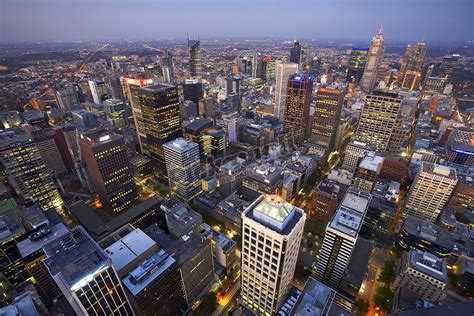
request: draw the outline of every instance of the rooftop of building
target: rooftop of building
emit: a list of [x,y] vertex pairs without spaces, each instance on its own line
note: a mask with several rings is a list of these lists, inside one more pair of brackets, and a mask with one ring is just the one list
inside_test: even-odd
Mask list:
[[189,259],[193,257],[199,252],[201,251],[203,247],[210,243],[209,234],[203,234],[200,232],[191,232],[174,241],[173,243],[164,249],[171,256],[177,261],[179,265],[183,264],[185,262]]
[[196,133],[201,131],[213,125],[213,123],[211,119],[207,118],[201,118],[193,120],[191,123],[190,123],[185,126],[186,133],[187,132],[192,132]]
[[0,216],[0,244],[16,237],[20,236],[26,232],[16,211],[13,210],[8,212],[4,213]]
[[322,180],[317,187],[318,191],[333,195],[338,195],[340,191],[340,185],[339,185],[334,181],[326,178]]
[[371,200],[371,195],[365,192],[358,191],[351,188],[347,192],[328,226],[351,237],[356,237],[361,227],[365,213]]
[[82,134],[81,135],[81,141],[93,146],[103,144],[110,141],[118,139],[124,137],[122,136],[106,130],[97,130],[95,131],[90,132]]
[[406,311],[400,312],[399,315],[402,316],[434,316],[457,315],[471,315],[472,313],[474,303],[471,301],[465,301],[467,302],[454,303],[420,309],[418,308]]
[[265,164],[255,165],[251,168],[247,169],[245,177],[270,185],[274,184],[283,179],[282,174],[282,169],[274,166],[270,164],[264,163]]
[[164,250],[160,250],[145,260],[129,273],[126,277],[122,279],[123,284],[127,287],[132,294],[136,296],[142,291],[154,280],[167,270],[176,260],[167,254]]
[[64,281],[72,288],[85,277],[99,270],[107,263],[108,259],[106,255],[98,245],[93,242],[82,227],[79,226],[72,230],[64,236],[53,241],[45,246],[44,250],[48,257],[45,262],[53,276],[60,273]]
[[300,315],[323,316],[327,315],[331,305],[336,293],[334,290],[311,277],[309,277],[305,284],[304,288],[297,300],[292,310],[291,315]]
[[114,268],[118,271],[120,271],[126,266],[148,251],[153,248],[157,248],[156,243],[146,234],[142,230],[138,229],[134,229],[126,235],[111,245],[104,250],[112,261]]
[[69,231],[66,226],[62,223],[57,223],[59,224],[48,226],[44,226],[39,229],[37,229],[28,235],[28,238],[18,242],[17,246],[21,255],[23,258],[39,250],[49,243],[67,234]]
[[149,85],[142,87],[138,88],[141,90],[152,92],[164,91],[170,88],[174,88],[176,87],[172,85],[160,84],[151,84],[153,85]]
[[413,250],[409,252],[409,256],[408,265],[412,268],[427,275],[428,275],[445,283],[449,282],[448,281],[446,262],[431,253]]
[[453,237],[448,231],[438,226],[414,217],[408,217],[405,221],[403,228],[405,231],[411,235],[419,237],[420,239],[424,239],[442,246],[449,249],[452,249],[454,245]]
[[19,316],[17,315],[39,316],[40,314],[37,309],[35,305],[34,301],[31,295],[27,293],[24,293],[20,296],[15,298],[13,303],[9,305],[0,308],[0,315],[5,316]]
[[262,195],[253,202],[244,212],[242,216],[247,217],[265,226],[274,230],[283,235],[288,235],[296,225],[305,215],[304,211],[288,203],[278,196],[270,195]]
[[184,152],[191,149],[199,147],[198,146],[198,144],[180,137],[164,144],[163,146],[165,149],[169,149],[178,152]]
[[368,170],[378,173],[381,171],[384,160],[384,158],[380,156],[375,155],[372,153],[367,153],[360,163],[359,167]]
[[174,198],[172,198],[163,202],[160,207],[164,211],[165,211],[167,223],[170,230],[176,233],[188,233],[194,227],[198,224],[202,223],[202,216],[198,213],[188,207],[182,202]]
[[447,166],[426,162],[422,162],[422,168],[423,172],[428,172],[426,173],[434,174],[448,178],[453,179],[457,179],[457,175],[456,170]]
[[92,209],[88,204],[81,200],[70,205],[69,210],[78,221],[96,241],[102,239],[110,233],[120,228],[128,223],[144,214],[152,208],[157,207],[162,201],[160,197],[155,196],[138,204],[133,207],[122,212],[117,216],[113,218],[106,217],[104,213],[100,210]]

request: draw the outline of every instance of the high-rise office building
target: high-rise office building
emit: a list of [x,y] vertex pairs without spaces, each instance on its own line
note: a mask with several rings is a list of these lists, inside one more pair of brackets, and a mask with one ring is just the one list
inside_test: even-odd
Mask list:
[[203,93],[202,84],[199,80],[195,79],[186,79],[184,84],[183,85],[184,100],[187,101],[193,101],[196,105],[203,96]]
[[79,109],[81,110],[71,111],[72,116],[75,126],[81,129],[86,130],[92,129],[96,128],[100,126],[100,123],[96,115],[93,113],[83,109]]
[[316,103],[311,134],[311,138],[316,144],[321,145],[327,148],[329,153],[334,150],[335,141],[341,113],[342,106],[346,91],[341,89],[327,87],[323,87],[318,90],[316,97]]
[[383,57],[384,51],[384,40],[382,34],[382,26],[377,35],[373,37],[370,45],[364,70],[360,85],[362,89],[367,90],[372,90],[376,84],[376,80],[378,69]]
[[275,315],[283,303],[290,290],[302,237],[306,215],[304,211],[286,202],[277,196],[269,195],[262,195],[251,204],[242,214],[242,238],[241,271],[241,296],[243,303],[255,312],[261,315]]
[[356,139],[367,144],[375,150],[379,152],[385,152],[388,148],[393,131],[396,126],[398,116],[400,111],[402,98],[393,93],[375,91],[372,93],[367,95],[362,109],[356,134]]
[[154,84],[159,82],[155,78],[151,79],[143,78],[132,78],[124,77],[125,85],[125,91],[130,103],[132,112],[134,125],[137,132],[137,136],[140,148],[141,153],[145,153],[146,134],[141,106],[139,98],[140,95],[138,91],[138,87],[143,87]]
[[241,82],[241,78],[237,76],[229,76],[231,77],[227,77],[225,83],[226,95],[227,97],[232,94],[237,94],[240,98],[240,90]]
[[441,211],[447,203],[458,181],[456,170],[449,167],[426,162],[423,162],[410,188],[405,208],[405,212],[409,215],[429,222],[434,223]]
[[77,94],[73,85],[68,84],[61,89],[57,90],[55,93],[55,98],[59,108],[63,110],[64,111],[70,111],[80,109],[80,103],[79,98]]
[[327,226],[319,258],[316,269],[316,276],[318,280],[336,290],[337,290],[340,282],[347,267],[357,240],[360,229],[371,200],[371,194],[350,188],[347,192],[332,219]]
[[132,169],[128,159],[127,150],[123,136],[106,131],[97,131],[82,135],[79,142],[83,160],[87,166],[92,183],[102,203],[104,209],[115,215],[135,205],[138,201],[138,192],[134,181]]
[[104,246],[108,245],[105,251],[111,260],[114,268],[121,279],[126,291],[130,294],[129,298],[133,308],[139,313],[145,315],[152,315],[156,314],[158,309],[162,315],[181,315],[188,309],[180,273],[176,260],[172,257],[164,250],[159,248],[155,241],[152,239],[140,229],[135,229],[132,225],[128,225],[118,230],[101,242]]
[[160,60],[160,64],[162,69],[162,74],[164,79],[166,83],[171,84],[174,82],[174,70],[173,55],[171,51],[167,50],[161,58]]
[[287,87],[288,85],[288,78],[292,75],[298,72],[298,64],[294,63],[289,63],[277,61],[276,64],[276,76],[275,95],[274,116],[283,121],[285,108]]
[[200,41],[199,39],[195,40],[190,40],[188,37],[189,59],[189,65],[190,77],[194,79],[201,79],[202,77],[202,65],[201,54]]
[[145,139],[143,146],[144,151],[161,170],[162,173],[165,174],[164,169],[165,165],[164,158],[163,144],[177,138],[182,136],[182,132],[180,112],[177,87],[168,85],[150,85],[152,86],[141,87],[133,86],[131,90],[136,102],[141,108],[141,112],[143,128]]
[[275,61],[272,57],[268,56],[267,56],[262,59],[262,79],[266,80],[270,80],[275,79]]
[[166,168],[168,173],[169,185],[172,191],[181,198],[187,201],[189,201],[197,195],[201,190],[201,170],[199,148],[198,144],[184,139],[185,138],[178,138],[163,145],[166,164]]
[[358,84],[362,78],[367,60],[368,48],[358,48],[354,47],[352,49],[349,61],[349,66],[347,72],[347,82],[353,82]]
[[288,137],[289,137],[297,142],[302,142],[307,133],[309,118],[310,106],[312,95],[313,77],[308,75],[295,74],[290,76],[288,80],[286,102],[284,112],[284,130]]
[[111,124],[117,128],[124,128],[126,123],[125,122],[125,105],[123,101],[119,99],[108,99],[104,101],[104,110],[106,114],[107,119]]
[[301,56],[302,48],[298,40],[297,39],[294,43],[294,44],[290,51],[290,56],[289,60],[291,63],[295,63],[299,65],[301,61]]
[[108,98],[107,87],[104,81],[102,80],[97,79],[93,79],[88,81],[90,90],[94,103],[99,104],[100,104]]
[[47,256],[45,262],[51,274],[69,303],[78,315],[134,315],[133,311],[122,284],[106,253],[98,246],[80,225],[69,233],[45,246],[44,250]]
[[121,84],[121,82],[119,78],[115,76],[110,76],[104,79],[105,82],[107,90],[107,94],[109,99],[113,99],[124,100],[123,88]]
[[402,59],[401,64],[400,70],[402,79],[404,78],[406,71],[416,71],[421,73],[426,54],[427,48],[426,43],[421,42],[414,44],[409,44]]
[[66,163],[63,159],[63,157],[53,129],[49,128],[42,129],[36,126],[30,128],[30,132],[45,164],[46,167],[52,175],[58,176],[63,175],[67,173]]
[[44,210],[54,208],[59,209],[63,203],[62,199],[47,169],[40,153],[31,135],[25,132],[19,131],[11,131],[0,134],[0,159],[8,174],[8,180],[16,192],[24,198],[35,198]]

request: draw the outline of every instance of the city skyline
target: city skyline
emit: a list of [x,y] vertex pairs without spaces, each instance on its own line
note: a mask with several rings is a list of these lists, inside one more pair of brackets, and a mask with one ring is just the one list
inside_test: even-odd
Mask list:
[[[291,3],[273,3],[266,0],[251,4],[246,1],[227,1],[223,3],[213,0],[195,2],[187,0],[178,3],[171,1],[154,2],[147,0],[135,1],[131,3],[127,1],[94,1],[84,0],[65,3],[57,0],[34,1],[28,0],[2,0],[0,4],[2,15],[0,42],[100,41],[113,40],[150,40],[176,38],[185,38],[187,32],[191,32],[194,38],[199,33],[202,38],[233,38],[237,37],[260,38],[288,38],[346,40],[369,40],[376,32],[380,24],[384,24],[384,36],[389,41],[443,41],[456,42],[473,40],[473,26],[471,17],[473,8],[472,2],[467,0],[451,1],[449,6],[445,6],[442,0],[426,0],[414,2],[404,0],[381,5],[373,0],[367,0],[355,2],[345,0],[326,3],[319,1],[304,1],[299,5],[306,10],[294,10]],[[281,21],[295,21],[295,23],[281,23]]]

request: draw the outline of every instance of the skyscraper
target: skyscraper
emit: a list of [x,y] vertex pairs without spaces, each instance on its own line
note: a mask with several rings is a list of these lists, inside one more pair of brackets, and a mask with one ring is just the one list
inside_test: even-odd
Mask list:
[[190,77],[194,79],[201,79],[202,77],[202,64],[201,55],[200,40],[190,40],[188,37],[189,59],[189,65]]
[[104,101],[104,110],[106,114],[107,119],[111,124],[117,128],[124,128],[126,124],[125,123],[125,106],[123,101],[118,99],[108,99]]
[[93,79],[88,81],[91,94],[93,98],[94,103],[99,104],[100,104],[108,98],[107,88],[105,82],[102,80],[97,79]]
[[367,95],[360,117],[355,139],[365,143],[375,150],[382,153],[386,151],[389,145],[392,134],[397,122],[397,118],[399,114],[402,100],[397,94],[385,92],[375,91],[372,93]]
[[58,209],[62,206],[63,202],[55,185],[47,169],[39,151],[31,135],[22,131],[11,131],[0,134],[0,160],[8,173],[8,180],[17,193],[24,198],[35,198],[44,210],[48,210],[52,208]]
[[301,61],[301,54],[302,48],[298,40],[297,39],[294,43],[294,44],[290,51],[290,57],[289,61],[292,63],[295,63],[299,65]]
[[297,142],[302,142],[305,137],[309,121],[310,104],[312,95],[313,77],[306,75],[294,74],[289,77],[287,87],[287,93],[284,114],[284,130],[286,134]]
[[382,60],[384,52],[384,40],[382,34],[382,26],[377,35],[373,37],[370,45],[363,75],[361,81],[360,85],[362,89],[367,90],[373,89],[376,84],[376,79],[378,68]]
[[121,282],[109,259],[106,254],[93,240],[82,227],[78,226],[69,233],[45,246],[44,250],[47,256],[45,262],[51,274],[69,303],[78,315],[134,315],[132,309]]
[[318,90],[316,97],[316,103],[311,134],[311,138],[314,142],[327,148],[329,153],[334,150],[335,141],[337,130],[339,124],[341,111],[346,91],[341,89],[328,87],[323,87]]
[[143,78],[130,78],[126,77],[125,79],[126,93],[130,103],[134,122],[135,128],[137,132],[137,136],[140,147],[140,151],[145,154],[146,150],[145,147],[146,139],[146,135],[145,128],[141,106],[138,89],[140,87],[144,87],[148,85],[156,84],[158,82],[155,77],[151,79]]
[[298,64],[294,63],[289,63],[277,61],[276,64],[276,76],[275,95],[274,116],[283,121],[285,107],[287,87],[288,85],[288,78],[292,75],[298,72]]
[[306,215],[304,211],[286,202],[277,196],[266,195],[258,197],[242,214],[242,239],[241,272],[241,297],[244,304],[260,315],[275,315],[285,299],[291,287],[291,282],[293,277],[302,237]]
[[421,73],[427,49],[426,43],[420,42],[421,43],[412,44],[408,45],[402,60],[400,69],[401,75],[400,74],[402,88],[407,88],[413,90],[417,88],[421,80]]
[[347,73],[347,82],[353,82],[358,84],[362,78],[367,60],[368,48],[358,48],[354,47],[352,49],[349,61],[349,65]]
[[441,211],[447,203],[449,198],[457,183],[458,179],[456,170],[449,167],[426,162],[423,162],[420,169],[415,178],[410,188],[405,208],[405,212],[409,215],[429,222],[434,223]]
[[84,161],[88,169],[91,181],[102,203],[104,209],[116,215],[121,212],[135,205],[138,201],[138,195],[130,163],[128,159],[127,151],[124,140],[122,136],[108,131],[97,131],[81,135],[80,143],[81,153]]
[[167,50],[161,58],[160,60],[160,64],[162,69],[162,73],[165,81],[166,83],[171,84],[174,82],[174,70],[173,55],[171,51]]
[[199,149],[199,145],[193,142],[185,140],[184,138],[178,138],[163,145],[165,155],[166,167],[168,173],[169,185],[172,191],[185,201],[189,201],[197,195],[201,190],[201,170]]
[[177,87],[168,85],[153,85],[144,87],[132,86],[131,91],[136,103],[141,107],[141,111],[143,126],[143,131],[145,135],[145,140],[143,146],[145,152],[161,170],[164,176],[164,169],[165,165],[163,148],[163,144],[177,138],[182,136],[182,131]]
[[57,90],[55,93],[55,98],[58,105],[58,107],[64,111],[70,111],[80,109],[80,102],[74,86],[67,84],[69,85],[65,85],[62,89]]
[[351,257],[361,227],[371,199],[371,195],[369,193],[358,191],[350,187],[332,219],[327,226],[319,258],[316,269],[316,276],[318,280],[336,290],[337,290],[342,277]]

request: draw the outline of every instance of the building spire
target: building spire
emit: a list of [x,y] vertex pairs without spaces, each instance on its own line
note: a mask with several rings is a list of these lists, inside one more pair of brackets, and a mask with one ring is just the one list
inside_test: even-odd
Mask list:
[[384,26],[384,25],[385,24],[381,23],[379,28],[378,35],[381,36],[383,32]]

